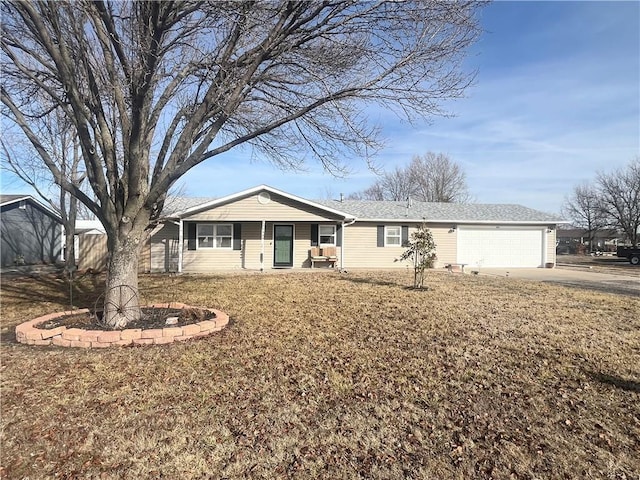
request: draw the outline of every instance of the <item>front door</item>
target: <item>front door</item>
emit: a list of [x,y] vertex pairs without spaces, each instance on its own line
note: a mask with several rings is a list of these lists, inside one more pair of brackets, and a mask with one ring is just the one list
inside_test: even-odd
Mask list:
[[293,267],[293,247],[294,229],[293,225],[274,225],[274,267]]

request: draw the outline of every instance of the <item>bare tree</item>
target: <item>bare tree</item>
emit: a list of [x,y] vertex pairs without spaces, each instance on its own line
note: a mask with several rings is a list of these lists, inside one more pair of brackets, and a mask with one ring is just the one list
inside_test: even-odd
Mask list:
[[606,227],[608,223],[606,215],[603,211],[600,193],[596,187],[589,183],[585,183],[575,187],[570,196],[565,199],[562,209],[562,213],[577,227],[584,229],[590,246],[590,251],[593,251],[594,242],[597,232]]
[[466,176],[461,167],[446,155],[429,152],[422,156],[415,156],[406,168],[396,167],[393,171],[385,173],[370,187],[364,191],[351,194],[363,199],[374,200],[406,201],[411,198],[418,201],[428,202],[463,203],[470,201],[470,196],[466,183]]
[[[4,137],[0,142],[3,153],[2,157],[1,168],[13,174],[23,182],[30,186],[42,200],[60,214],[65,232],[65,268],[69,271],[75,270],[75,254],[74,237],[76,220],[79,211],[77,198],[62,188],[57,188],[58,195],[56,200],[51,198],[51,188],[55,181],[51,176],[51,172],[39,159],[30,144],[25,145],[24,142],[17,141],[17,148],[8,145]],[[80,189],[85,178],[85,173],[80,171],[81,161],[79,146],[74,128],[63,115],[61,111],[54,111],[42,120],[39,132],[39,141],[46,146],[50,153],[51,159],[55,164],[66,181]]]
[[599,191],[601,202],[601,207],[605,215],[609,218],[612,225],[621,229],[634,247],[640,242],[640,157],[636,157],[626,168],[622,168],[609,173],[599,173],[596,180]]
[[415,156],[408,168],[412,186],[413,196],[418,200],[426,202],[464,203],[470,201],[470,196],[466,182],[466,175],[459,164],[455,163],[450,157],[442,153],[436,154],[431,151],[422,156]]
[[[347,152],[363,156],[377,144],[376,129],[366,123],[365,107],[374,103],[409,119],[441,114],[440,101],[461,96],[472,79],[460,66],[464,53],[479,33],[475,14],[480,4],[473,1],[447,2],[302,2],[88,1],[69,2],[2,2],[2,113],[20,127],[62,188],[76,196],[99,218],[107,231],[109,256],[105,301],[105,320],[116,328],[139,316],[137,266],[144,231],[159,217],[169,187],[194,166],[245,143],[279,166],[299,166],[301,152],[307,152],[332,171]],[[95,200],[65,178],[36,132],[40,120],[59,110],[72,122],[78,136],[84,165]],[[49,103],[42,108],[29,101],[35,91],[47,98]]]
[[380,187],[384,193],[384,199],[394,201],[404,201],[413,196],[414,184],[411,177],[411,172],[407,169],[397,167],[390,172],[383,174],[382,178],[379,181]]
[[376,201],[384,200],[384,192],[379,181],[362,191],[356,192],[351,193],[346,197],[351,200],[378,200]]

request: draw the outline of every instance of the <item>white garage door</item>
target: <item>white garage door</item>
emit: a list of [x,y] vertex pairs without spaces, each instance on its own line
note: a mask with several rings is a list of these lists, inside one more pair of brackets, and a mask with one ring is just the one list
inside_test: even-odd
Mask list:
[[539,227],[535,228],[515,227],[459,227],[457,238],[457,254],[458,262],[478,267],[539,267],[544,265],[544,239],[545,229]]

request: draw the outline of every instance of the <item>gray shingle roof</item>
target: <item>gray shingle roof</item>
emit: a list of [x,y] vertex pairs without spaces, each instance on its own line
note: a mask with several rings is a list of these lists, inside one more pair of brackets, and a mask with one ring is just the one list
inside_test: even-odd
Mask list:
[[196,206],[210,202],[216,199],[215,197],[167,197],[161,216],[164,217],[169,217],[175,214]]
[[373,201],[351,200],[340,201],[332,200],[320,200],[319,203],[335,209],[345,211],[350,213],[360,220],[414,221],[418,222],[424,220],[431,222],[500,222],[515,223],[519,222],[534,223],[555,223],[563,221],[556,216],[519,205],[511,204],[469,204],[447,203],[433,203],[412,201],[408,208],[406,201]]
[[[517,223],[558,223],[564,221],[557,216],[514,204],[474,204],[436,203],[412,201],[411,206],[407,207],[407,201],[325,200],[312,200],[317,204],[342,212],[351,214],[358,220],[383,221],[403,221],[420,222],[424,220],[431,222],[484,223],[494,222]],[[216,199],[209,197],[169,197],[166,202],[161,216],[167,217],[196,206],[208,203]]]

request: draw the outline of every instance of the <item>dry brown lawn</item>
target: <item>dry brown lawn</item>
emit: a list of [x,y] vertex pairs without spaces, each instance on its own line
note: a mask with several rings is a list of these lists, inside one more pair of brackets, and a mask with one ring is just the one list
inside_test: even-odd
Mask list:
[[[2,281],[2,400],[1,477],[6,478],[319,478],[336,479],[603,478],[638,479],[640,474],[640,299],[510,279],[430,273],[428,291],[410,291],[411,276],[408,272],[316,273],[180,277],[146,276],[141,279],[145,302],[176,301],[219,308],[229,313],[233,322],[227,330],[206,339],[166,346],[95,350],[30,347],[14,343],[13,327],[24,319],[65,308],[66,287],[51,277]],[[101,282],[85,278],[79,287],[79,306],[93,306]]]

